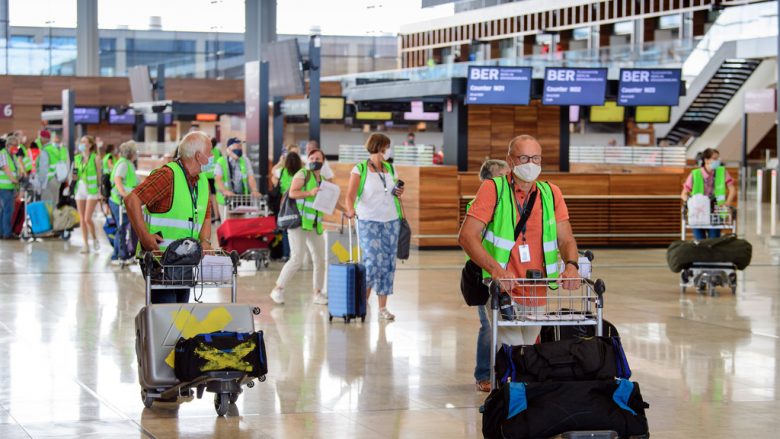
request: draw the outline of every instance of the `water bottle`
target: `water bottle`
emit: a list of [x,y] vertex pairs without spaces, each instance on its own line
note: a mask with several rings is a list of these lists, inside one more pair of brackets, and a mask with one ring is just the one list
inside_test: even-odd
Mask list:
[[591,279],[591,272],[592,264],[590,260],[585,256],[580,255],[578,259],[579,270],[579,274],[581,278],[586,279]]
[[508,293],[502,292],[500,296],[499,305],[500,310],[503,320],[511,321],[514,320],[514,311],[511,297]]

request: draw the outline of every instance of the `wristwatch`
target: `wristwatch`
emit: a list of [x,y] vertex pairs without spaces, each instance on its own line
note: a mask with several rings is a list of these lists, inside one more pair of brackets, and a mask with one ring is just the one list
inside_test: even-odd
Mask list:
[[570,264],[574,266],[577,270],[579,270],[579,266],[577,262],[575,261],[569,260],[571,261],[566,261],[566,265]]

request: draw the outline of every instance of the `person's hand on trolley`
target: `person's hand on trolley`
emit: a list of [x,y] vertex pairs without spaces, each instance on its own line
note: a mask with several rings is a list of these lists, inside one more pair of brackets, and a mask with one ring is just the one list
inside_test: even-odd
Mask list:
[[145,232],[143,236],[139,236],[140,243],[143,249],[149,251],[159,251],[159,244],[164,240],[160,235],[147,233]]
[[571,264],[567,263],[561,277],[563,279],[562,284],[563,288],[567,290],[574,290],[580,288],[582,282],[579,273],[578,268]]

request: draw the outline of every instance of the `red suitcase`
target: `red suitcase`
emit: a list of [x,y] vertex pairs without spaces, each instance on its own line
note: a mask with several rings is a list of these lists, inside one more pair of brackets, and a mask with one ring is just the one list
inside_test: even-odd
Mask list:
[[217,235],[220,246],[222,249],[229,252],[234,250],[241,254],[249,250],[262,249],[268,249],[274,239],[276,227],[276,219],[273,215],[268,217],[238,218],[226,219],[217,230]]
[[15,202],[14,208],[12,216],[12,232],[14,235],[21,236],[24,223],[25,216],[24,207],[24,202],[17,198]]

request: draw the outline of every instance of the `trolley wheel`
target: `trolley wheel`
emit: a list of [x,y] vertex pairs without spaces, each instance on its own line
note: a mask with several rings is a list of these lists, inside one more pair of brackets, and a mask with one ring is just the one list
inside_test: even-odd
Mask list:
[[361,323],[365,322],[365,315],[363,316],[361,316]]
[[329,314],[329,322],[332,322],[333,320],[333,315],[331,314]]
[[716,296],[716,292],[714,284],[710,284],[708,287],[708,290],[709,296],[714,297]]
[[680,292],[683,296],[686,292],[687,287],[685,285],[681,285],[680,288]]
[[229,394],[225,393],[215,393],[214,398],[214,404],[216,412],[218,416],[223,416],[227,414],[229,408],[230,402],[230,398]]
[[344,317],[344,323],[346,324],[350,323],[350,320],[352,320],[348,317]]
[[734,285],[730,287],[732,295],[736,295],[737,288],[736,285]]
[[71,235],[71,231],[69,230],[63,230],[61,234],[61,239],[66,241],[70,239]]
[[235,404],[237,401],[240,394],[240,393],[236,392],[238,393],[233,393],[229,394],[229,400],[230,404]]
[[266,269],[269,266],[270,262],[269,258],[264,258],[263,261],[263,265]]
[[254,259],[256,271],[258,271],[260,270],[261,262],[259,259]]
[[141,398],[143,403],[145,407],[151,409],[155,400],[154,398],[148,395],[148,391],[146,389],[142,389],[141,392]]
[[263,376],[258,377],[258,381],[261,382],[265,382],[266,380],[266,375],[261,375]]

